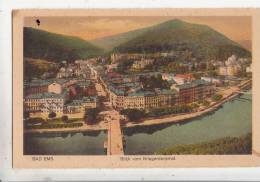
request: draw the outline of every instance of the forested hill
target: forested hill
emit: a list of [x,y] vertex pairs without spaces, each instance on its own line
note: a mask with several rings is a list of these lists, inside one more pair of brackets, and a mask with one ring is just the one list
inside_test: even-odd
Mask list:
[[53,33],[49,32],[28,27],[24,27],[24,57],[27,57],[37,59],[43,59],[55,62],[58,62],[62,60],[68,60],[68,61],[100,55],[103,53],[103,50],[84,40],[77,37],[71,36],[67,36]]
[[144,28],[131,31],[118,34],[105,37],[100,38],[93,40],[90,41],[90,42],[99,47],[104,49],[109,52],[110,51],[114,49],[116,47],[133,39],[141,35],[145,32],[149,30],[152,27],[146,27],[148,28]]
[[127,53],[150,53],[159,52],[182,51],[193,51],[194,57],[202,59],[206,58],[219,59],[224,59],[228,57],[233,54],[240,56],[245,57],[251,56],[251,52],[247,50],[237,43],[231,40],[224,35],[205,25],[195,24],[189,23],[176,19],[153,26],[147,31],[140,35],[114,48],[114,52]]
[[251,154],[252,152],[252,135],[253,134],[249,133],[245,135],[238,137],[227,137],[207,142],[196,144],[181,145],[165,149],[160,150],[155,154],[162,155],[232,155]]

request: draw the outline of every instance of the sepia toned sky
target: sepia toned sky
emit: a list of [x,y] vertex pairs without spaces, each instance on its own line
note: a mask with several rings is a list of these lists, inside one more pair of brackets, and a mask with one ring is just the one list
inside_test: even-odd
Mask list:
[[[131,17],[27,17],[24,22],[24,26],[31,27],[48,31],[61,34],[76,36],[86,40],[90,40],[121,33],[137,29],[154,25],[161,23],[168,20],[175,19],[180,19],[187,22],[199,24],[205,24],[225,35],[231,39],[236,41],[243,40],[251,40],[251,17],[168,17],[164,16],[156,17],[136,17]],[[38,18],[41,22],[40,26],[37,25],[36,21]]]

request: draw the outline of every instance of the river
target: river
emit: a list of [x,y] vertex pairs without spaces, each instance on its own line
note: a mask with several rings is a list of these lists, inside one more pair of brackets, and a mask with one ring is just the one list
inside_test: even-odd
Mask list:
[[[202,142],[216,139],[228,136],[240,136],[252,131],[252,96],[251,92],[247,92],[247,93],[237,97],[234,99],[224,104],[221,108],[214,112],[196,119],[179,124],[165,124],[153,126],[138,127],[129,129],[124,129],[124,133],[126,142],[125,155],[133,155],[138,154],[143,155],[152,154],[160,149],[174,146],[182,144],[189,144]],[[25,134],[24,152],[25,154],[46,155],[105,155],[103,144],[106,138],[106,134],[102,131],[100,132],[74,133],[60,134]]]

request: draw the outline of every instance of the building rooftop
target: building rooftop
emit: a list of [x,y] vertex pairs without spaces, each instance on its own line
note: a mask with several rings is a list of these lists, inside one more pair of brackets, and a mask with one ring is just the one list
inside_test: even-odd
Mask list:
[[31,87],[44,86],[48,86],[48,85],[53,83],[56,82],[54,83],[65,84],[67,82],[69,82],[69,80],[65,79],[58,79],[54,78],[56,79],[48,79],[44,80],[40,79],[34,79],[30,82],[27,82],[23,85],[26,86]]
[[81,99],[75,99],[70,102],[65,105],[67,106],[80,106],[85,103],[90,103],[97,102],[97,97],[93,96],[91,97],[84,97]]
[[186,79],[194,79],[194,76],[191,74],[176,74],[175,77]]
[[176,85],[177,88],[184,89],[189,88],[196,87],[200,85],[206,85],[210,84],[210,83],[204,80],[198,79],[200,80],[195,80],[189,83],[185,83],[180,85]]
[[175,84],[176,84],[176,81],[174,80],[170,80],[168,81],[167,81],[170,85]]
[[66,90],[64,90],[63,93],[59,94],[46,92],[45,93],[31,94],[25,97],[27,99],[45,99],[52,98],[61,99],[65,99],[65,98],[68,93],[68,91]]
[[172,94],[176,94],[177,92],[177,90],[173,89],[164,89],[160,90],[161,94],[166,94],[164,95]]
[[91,81],[87,80],[85,81],[81,81],[77,83],[78,86],[83,87],[88,87],[93,85]]

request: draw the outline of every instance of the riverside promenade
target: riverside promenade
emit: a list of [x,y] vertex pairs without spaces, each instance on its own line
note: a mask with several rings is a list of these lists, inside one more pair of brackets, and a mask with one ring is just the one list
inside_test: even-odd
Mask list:
[[235,87],[232,87],[221,92],[221,94],[223,97],[220,101],[216,102],[213,102],[210,106],[197,111],[191,113],[177,114],[163,116],[150,119],[144,119],[144,120],[137,123],[127,123],[123,126],[121,127],[125,128],[129,128],[139,126],[147,126],[163,124],[168,123],[176,123],[187,120],[202,116],[205,114],[209,113],[218,109],[221,105],[230,100],[234,98],[241,93],[244,93],[240,91],[247,87],[251,87],[252,83],[252,80],[246,80],[239,85]]

